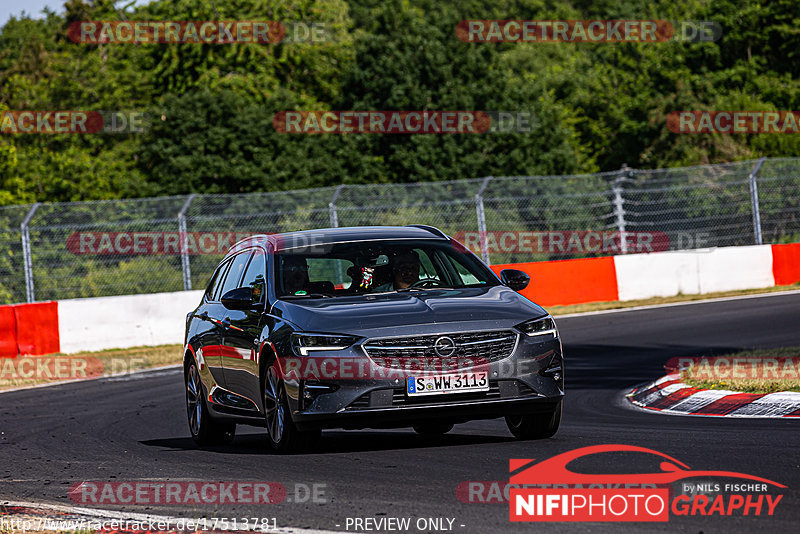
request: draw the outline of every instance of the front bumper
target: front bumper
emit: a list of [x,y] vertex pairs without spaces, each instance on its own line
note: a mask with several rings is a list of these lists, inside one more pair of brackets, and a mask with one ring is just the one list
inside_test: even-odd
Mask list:
[[[377,364],[357,347],[340,355],[344,358],[365,357],[369,378],[340,379],[332,378],[285,380],[294,423],[301,430],[316,428],[388,428],[409,426],[421,421],[436,420],[457,423],[471,420],[550,411],[555,409],[564,396],[564,362],[560,339],[552,336],[545,340],[520,335],[510,355],[504,358],[476,368],[459,369],[459,371],[488,370],[490,389],[485,392],[453,393],[432,396],[410,397],[406,395],[404,374],[411,375],[408,371],[393,373]],[[335,352],[310,356],[322,360],[331,358]]]
[[303,412],[293,414],[294,423],[301,430],[317,428],[343,428],[347,429],[370,428],[393,428],[410,426],[419,422],[434,420],[458,423],[479,419],[491,419],[511,415],[521,415],[554,411],[564,394],[555,397],[533,396],[529,398],[479,400],[452,400],[448,402],[442,402],[409,406],[398,406],[344,410],[334,414]]

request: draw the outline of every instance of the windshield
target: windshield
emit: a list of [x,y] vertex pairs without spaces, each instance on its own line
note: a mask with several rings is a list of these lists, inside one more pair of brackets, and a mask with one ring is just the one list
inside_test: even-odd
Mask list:
[[455,247],[449,243],[412,241],[376,241],[370,242],[349,243],[283,251],[275,254],[276,292],[279,297],[302,298],[325,297],[405,291],[489,286],[500,284],[493,273],[468,251]]

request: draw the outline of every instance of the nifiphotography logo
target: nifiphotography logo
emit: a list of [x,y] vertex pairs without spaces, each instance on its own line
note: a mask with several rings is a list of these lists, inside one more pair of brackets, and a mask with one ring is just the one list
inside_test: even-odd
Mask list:
[[[510,478],[509,519],[513,522],[668,522],[671,513],[676,516],[772,516],[783,495],[767,492],[771,489],[787,487],[776,482],[755,476],[730,471],[694,470],[678,460],[658,451],[631,445],[610,444],[579,448],[537,463],[532,459],[513,459],[509,461]],[[636,474],[587,474],[574,472],[566,468],[568,464],[580,458],[607,452],[639,452],[661,457],[660,472]],[[672,491],[672,484],[678,483],[680,491]],[[700,479],[700,482],[681,482],[687,479]]]

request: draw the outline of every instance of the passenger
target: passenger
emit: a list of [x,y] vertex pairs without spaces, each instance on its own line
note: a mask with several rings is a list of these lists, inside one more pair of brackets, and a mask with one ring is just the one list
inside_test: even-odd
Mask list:
[[388,291],[408,288],[419,280],[420,261],[418,253],[413,250],[409,249],[400,251],[394,256],[392,263],[392,280],[374,288],[374,292]]
[[308,266],[306,259],[299,256],[283,256],[282,269],[283,286],[285,294],[292,295],[299,291],[303,291],[307,289],[309,283]]

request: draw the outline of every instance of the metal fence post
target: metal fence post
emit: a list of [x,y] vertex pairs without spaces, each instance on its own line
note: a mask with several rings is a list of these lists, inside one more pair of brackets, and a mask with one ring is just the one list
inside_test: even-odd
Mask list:
[[623,164],[616,179],[614,181],[612,188],[614,195],[613,203],[614,207],[615,223],[617,231],[620,236],[620,250],[622,254],[627,253],[627,244],[625,236],[626,226],[624,206],[624,200],[622,195],[623,191],[623,181],[630,171],[627,164]]
[[483,195],[489,183],[493,177],[489,176],[490,177],[485,177],[478,192],[475,197],[477,215],[481,249],[481,255],[484,262],[488,265],[490,265],[490,256],[488,248],[487,235],[487,231],[484,208]]
[[192,290],[190,266],[190,261],[187,248],[187,232],[186,219],[185,215],[196,194],[190,194],[181,209],[177,216],[179,228],[179,232],[181,251],[181,259],[183,282],[184,290],[187,291]]
[[21,231],[22,247],[24,267],[24,272],[26,284],[26,298],[28,303],[33,302],[35,298],[34,291],[34,282],[32,266],[29,230],[29,223],[37,210],[41,204],[39,203],[34,203],[20,226]]
[[766,157],[763,157],[757,161],[749,176],[750,193],[751,197],[752,210],[754,233],[755,242],[758,246],[763,244],[763,240],[760,215],[760,210],[757,185],[757,176],[761,167],[766,159]]
[[341,191],[345,184],[340,184],[335,188],[334,193],[331,200],[329,204],[329,208],[330,224],[332,228],[338,227],[338,214],[336,204]]

